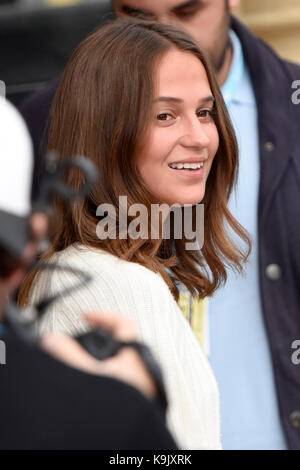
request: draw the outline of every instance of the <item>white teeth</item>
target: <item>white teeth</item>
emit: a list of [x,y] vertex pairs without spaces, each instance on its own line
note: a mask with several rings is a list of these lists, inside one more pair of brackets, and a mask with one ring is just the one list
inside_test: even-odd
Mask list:
[[185,164],[179,163],[177,164],[173,163],[169,165],[169,166],[174,169],[190,169],[194,170],[199,169],[202,167],[203,167],[204,163],[202,162],[198,162],[200,163],[183,163]]

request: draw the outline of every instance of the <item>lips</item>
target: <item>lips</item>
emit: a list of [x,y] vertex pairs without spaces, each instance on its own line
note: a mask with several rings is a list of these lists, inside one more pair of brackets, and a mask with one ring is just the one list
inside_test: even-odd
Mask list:
[[180,159],[173,161],[168,164],[169,166],[170,167],[176,165],[195,164],[199,164],[199,163],[203,164],[208,158],[209,157],[208,152],[206,152],[202,154],[204,155]]

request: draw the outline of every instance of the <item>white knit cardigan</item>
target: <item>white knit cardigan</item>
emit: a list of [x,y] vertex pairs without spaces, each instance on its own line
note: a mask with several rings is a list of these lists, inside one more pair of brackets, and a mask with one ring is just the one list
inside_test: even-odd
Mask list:
[[[58,332],[73,335],[86,331],[87,327],[82,318],[82,313],[97,309],[119,312],[133,319],[137,327],[140,338],[148,344],[162,367],[169,400],[169,409],[167,415],[167,424],[181,449],[221,449],[220,436],[219,394],[217,384],[209,363],[189,324],[183,315],[162,277],[139,264],[125,261],[101,250],[91,249],[78,244],[54,255],[50,261],[63,265],[84,270],[93,276],[92,282],[56,302],[42,320],[41,327],[42,332]],[[46,295],[58,292],[77,281],[74,275],[57,271],[51,272],[40,272],[35,282],[31,293],[30,302],[35,302]]]

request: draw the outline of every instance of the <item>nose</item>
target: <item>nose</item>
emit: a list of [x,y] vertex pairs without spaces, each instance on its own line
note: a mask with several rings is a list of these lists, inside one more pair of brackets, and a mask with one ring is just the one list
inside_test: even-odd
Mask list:
[[210,139],[205,128],[205,124],[201,123],[197,117],[188,120],[185,124],[182,130],[182,134],[180,138],[180,143],[185,147],[192,147],[196,149],[196,150],[200,150],[208,147],[210,143]]

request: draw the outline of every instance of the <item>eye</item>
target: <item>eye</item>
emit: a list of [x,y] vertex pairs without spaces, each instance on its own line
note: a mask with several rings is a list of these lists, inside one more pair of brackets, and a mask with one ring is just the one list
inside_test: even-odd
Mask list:
[[187,19],[193,17],[202,7],[202,6],[198,4],[196,5],[192,5],[188,7],[188,5],[186,8],[178,9],[178,10],[174,12],[175,16],[182,19]]
[[171,114],[167,113],[162,113],[157,115],[157,119],[160,121],[168,121],[172,119],[174,117]]
[[135,18],[146,19],[154,19],[154,16],[151,14],[142,10],[137,9],[129,7],[130,6],[123,6],[121,10],[124,14]]
[[199,118],[204,121],[208,121],[213,118],[214,110],[212,109],[201,109],[203,110],[198,110],[197,113],[196,113]]
[[183,19],[187,19],[193,16],[194,16],[195,12],[196,11],[191,10],[187,11],[189,10],[183,11],[185,10],[181,11],[180,11],[176,13],[176,16],[179,18]]

